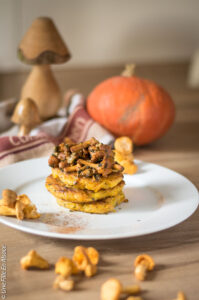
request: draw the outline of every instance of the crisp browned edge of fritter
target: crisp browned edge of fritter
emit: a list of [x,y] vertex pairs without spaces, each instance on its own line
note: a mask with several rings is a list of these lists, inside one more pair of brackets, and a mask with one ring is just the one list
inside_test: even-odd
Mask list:
[[[111,203],[106,203],[106,199],[107,200],[111,198],[116,198],[114,197],[107,197],[103,199],[99,200],[95,202],[83,203],[72,203],[68,201],[66,201],[56,197],[57,204],[72,211],[76,211],[93,214],[107,214],[115,211],[115,208],[119,206],[121,204],[128,201],[125,197],[124,193],[121,191],[122,192],[117,195],[118,196],[119,194],[124,197],[123,198],[122,200],[115,201],[117,202],[113,204]],[[87,207],[86,208],[90,205],[92,205],[94,210],[95,205],[99,205],[99,203],[105,206],[100,208],[102,209],[97,211],[97,208],[95,208],[95,212],[93,211],[87,211],[83,210],[83,207]],[[79,207],[78,209],[74,209],[70,207],[67,207],[67,203],[69,205],[78,205]],[[107,206],[109,206],[108,210],[107,207]],[[105,209],[106,207],[106,211]],[[86,210],[88,210],[87,208]]]
[[[64,172],[62,169],[56,168],[52,168],[52,170],[57,170],[62,174],[58,174],[57,172],[56,178],[58,177],[65,185],[66,183],[60,178],[63,176],[74,176],[76,181],[77,182],[73,185],[78,184],[79,181],[81,184],[81,179],[84,180],[88,180],[88,182],[89,184],[96,183],[100,182],[104,180],[111,180],[110,176],[111,178],[112,176],[114,181],[117,177],[118,178],[122,179],[117,183],[119,183],[124,177],[123,173],[119,172],[115,173],[117,172],[110,173],[107,177],[102,177],[99,179],[97,179],[93,177],[78,177],[77,172],[73,172],[69,173]],[[115,175],[116,178],[114,178]],[[55,178],[53,175],[52,176]]]
[[[117,185],[109,189],[102,189],[97,192],[96,192],[89,190],[83,190],[76,188],[71,187],[67,187],[57,179],[53,178],[52,175],[49,175],[46,179],[45,185],[47,189],[50,193],[56,197],[57,197],[56,193],[61,193],[66,194],[64,193],[71,192],[76,194],[80,193],[83,198],[83,196],[87,197],[91,197],[92,199],[91,201],[85,201],[85,203],[88,203],[94,201],[94,202],[100,200],[98,199],[93,199],[93,198],[92,194],[93,195],[100,192],[101,191],[106,191],[106,192],[114,190],[117,187],[123,187],[125,183],[124,181],[119,182]],[[83,203],[83,201],[79,201],[81,202],[75,202],[78,203]],[[49,187],[53,186],[53,190]],[[66,201],[68,200],[62,199]],[[76,201],[72,201],[70,202],[74,202]],[[50,179],[50,184],[49,182]],[[56,189],[57,186],[57,191]],[[111,196],[106,196],[109,197]]]

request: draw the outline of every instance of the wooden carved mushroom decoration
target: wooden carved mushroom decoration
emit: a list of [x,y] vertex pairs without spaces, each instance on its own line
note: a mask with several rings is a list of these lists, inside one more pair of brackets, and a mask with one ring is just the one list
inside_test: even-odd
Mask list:
[[32,25],[26,33],[19,45],[18,54],[20,60],[28,64],[34,65],[32,70],[27,79],[22,89],[21,98],[29,98],[34,99],[39,109],[40,117],[44,120],[54,116],[61,105],[61,92],[50,68],[50,64],[58,64],[63,63],[70,59],[70,54],[67,47],[62,39],[53,22],[49,17],[40,17],[33,21]]
[[40,119],[39,112],[37,106],[33,100],[29,98],[25,98],[25,99],[20,100],[15,109],[11,119],[13,123],[18,124],[20,127],[18,134],[18,136],[21,136],[28,135],[31,130],[41,122]]

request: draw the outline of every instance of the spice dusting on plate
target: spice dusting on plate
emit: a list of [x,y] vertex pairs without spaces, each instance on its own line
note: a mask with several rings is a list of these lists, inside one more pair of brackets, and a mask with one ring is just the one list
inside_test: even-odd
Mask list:
[[57,213],[50,213],[42,214],[40,220],[41,218],[42,223],[47,225],[48,231],[57,233],[68,234],[83,230],[85,228],[86,222],[79,216],[75,216],[67,214],[64,213],[66,212],[61,212]]
[[52,226],[52,232],[61,233],[63,234],[67,234],[74,233],[83,229],[84,228],[78,227],[62,227]]
[[157,199],[158,208],[159,206],[160,208],[163,204],[165,200],[163,194],[159,191],[156,189],[152,187],[149,187],[149,188],[155,195]]

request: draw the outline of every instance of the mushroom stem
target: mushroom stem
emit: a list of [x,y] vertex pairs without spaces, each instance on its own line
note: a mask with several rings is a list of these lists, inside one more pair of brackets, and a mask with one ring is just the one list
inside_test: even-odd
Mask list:
[[136,267],[134,273],[135,271],[135,277],[139,280],[144,280],[146,276],[147,272],[147,268],[146,265],[142,264],[138,264],[140,265],[136,265],[138,266]]
[[21,124],[18,134],[18,136],[24,136],[29,134],[31,130],[31,127],[30,126],[22,125]]
[[143,298],[139,296],[134,296],[136,297],[132,296],[130,296],[125,300],[143,300]]
[[40,115],[43,120],[47,119],[50,117],[54,116],[61,105],[61,95],[59,87],[54,77],[49,65],[44,64],[42,65],[36,65],[34,66],[25,83],[22,90],[21,98],[32,98],[37,105],[39,110]]
[[122,76],[127,77],[132,77],[134,74],[135,68],[135,64],[127,64],[125,67],[124,71],[121,73]]
[[129,285],[131,286],[126,286],[122,288],[122,293],[127,294],[136,294],[140,293],[141,289],[140,290],[140,286],[136,285]]
[[174,300],[186,300],[186,298],[183,292],[179,291],[177,295],[177,298]]

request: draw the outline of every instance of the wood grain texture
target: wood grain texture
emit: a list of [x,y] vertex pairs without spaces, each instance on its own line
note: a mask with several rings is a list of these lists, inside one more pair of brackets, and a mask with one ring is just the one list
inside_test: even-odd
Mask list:
[[[58,240],[31,235],[0,225],[1,235],[0,233],[1,243],[7,244],[8,290],[8,299],[14,300],[57,299],[85,300],[94,299],[100,299],[100,287],[103,282],[110,277],[118,277],[125,285],[136,281],[132,278],[132,266],[135,256],[145,251],[154,257],[156,264],[156,270],[149,275],[148,280],[140,284],[143,290],[143,300],[171,300],[175,298],[178,290],[184,290],[189,300],[198,300],[199,264],[199,210],[194,215],[184,222],[168,230],[142,237],[121,240],[89,242]],[[164,86],[170,93],[174,99],[177,109],[176,122],[167,135],[152,145],[135,149],[135,157],[142,160],[157,163],[180,173],[187,177],[199,188],[199,178],[198,174],[199,166],[199,90],[189,90],[186,86],[187,64],[147,66],[140,68],[139,75],[152,78]],[[53,268],[49,271],[25,271],[20,269],[19,259],[31,249],[35,249],[53,264],[61,255],[71,256],[75,245],[95,246],[100,252],[102,258],[99,267],[98,275],[90,279],[82,279],[77,286],[77,289],[67,294],[61,291],[54,291],[51,286],[55,276]],[[94,83],[108,76],[113,73],[113,68],[107,68],[98,72],[94,69],[91,77],[92,70],[81,71],[77,81],[84,77],[88,79],[80,88],[86,93]],[[61,82],[65,81],[62,71],[58,75]],[[92,77],[92,83],[88,80]],[[71,76],[75,75],[72,71]]]

